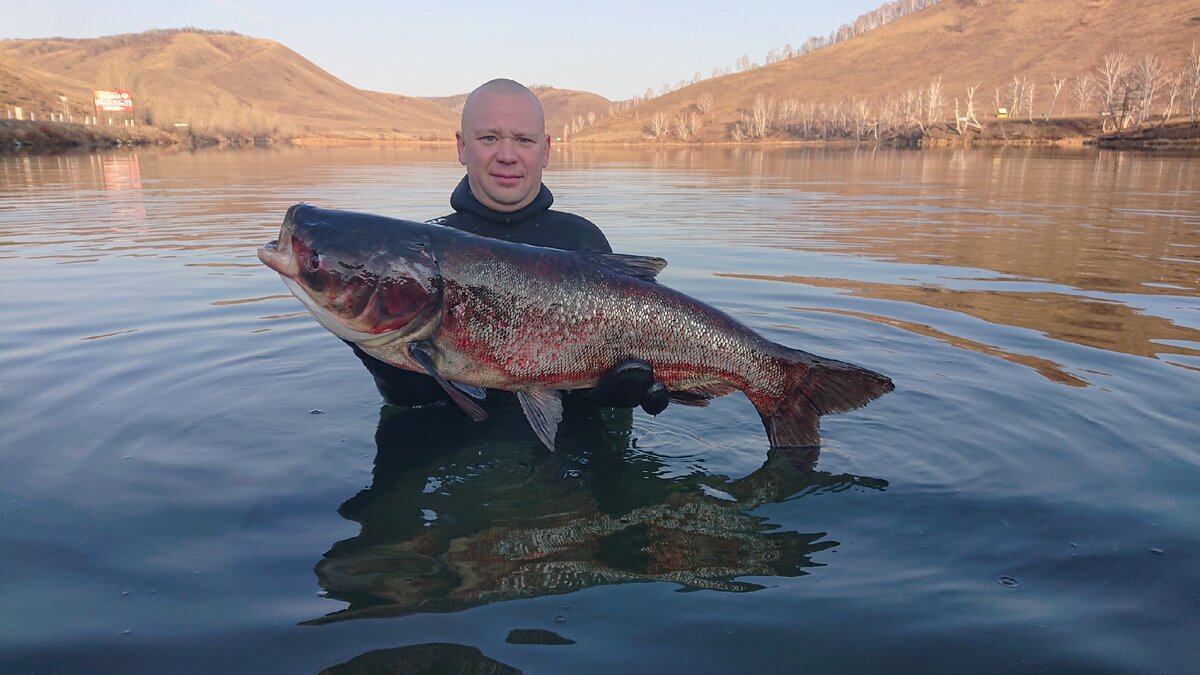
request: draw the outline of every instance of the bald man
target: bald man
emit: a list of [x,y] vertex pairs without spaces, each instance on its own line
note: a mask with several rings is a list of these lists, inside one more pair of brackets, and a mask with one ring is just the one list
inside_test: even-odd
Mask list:
[[[451,195],[450,203],[455,212],[430,222],[505,241],[569,250],[613,251],[601,230],[586,218],[550,209],[554,197],[542,182],[542,172],[549,162],[550,144],[541,103],[529,89],[510,79],[495,79],[482,85],[469,94],[462,112],[461,130],[456,133],[458,157],[468,172]],[[618,365],[586,394],[597,404],[618,407],[641,407],[651,414],[657,414],[667,407],[668,393],[661,383],[655,383],[649,364],[633,358]],[[372,374],[386,403],[411,407],[441,402],[448,398],[440,386],[428,376],[394,367],[365,354],[356,344],[348,343]]]

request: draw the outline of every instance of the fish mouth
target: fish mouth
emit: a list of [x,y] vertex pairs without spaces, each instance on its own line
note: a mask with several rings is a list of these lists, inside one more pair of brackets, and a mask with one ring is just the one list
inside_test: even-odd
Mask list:
[[279,240],[273,240],[257,249],[257,256],[262,263],[285,278],[294,279],[299,275],[299,267],[290,245],[285,244],[281,247]]

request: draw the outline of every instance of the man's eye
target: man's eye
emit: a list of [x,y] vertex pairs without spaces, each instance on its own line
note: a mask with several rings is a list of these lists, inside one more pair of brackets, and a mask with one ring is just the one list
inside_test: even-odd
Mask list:
[[519,137],[518,142],[522,144],[531,144],[535,142],[531,139],[527,138],[520,138]]
[[479,141],[480,140],[484,142],[495,142],[497,139],[497,137],[490,135],[487,135],[480,137]]

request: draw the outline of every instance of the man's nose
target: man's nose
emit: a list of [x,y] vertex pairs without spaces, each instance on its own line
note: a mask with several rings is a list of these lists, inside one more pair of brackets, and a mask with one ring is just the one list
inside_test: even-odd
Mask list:
[[502,139],[500,143],[496,156],[496,160],[506,163],[514,163],[518,161],[515,142],[513,139]]

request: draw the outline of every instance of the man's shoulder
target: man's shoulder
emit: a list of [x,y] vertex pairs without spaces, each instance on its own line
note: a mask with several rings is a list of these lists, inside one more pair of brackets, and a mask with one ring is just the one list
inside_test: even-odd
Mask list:
[[594,250],[611,252],[611,246],[603,232],[598,226],[588,219],[573,213],[548,209],[543,220],[544,224],[551,227],[565,235],[569,235],[574,245],[570,247],[579,250]]
[[456,212],[426,221],[427,223],[441,225],[480,235],[518,243],[568,250],[588,250],[611,252],[611,246],[601,229],[589,220],[576,214],[548,209],[537,217],[529,218],[513,226],[498,225],[465,216],[462,212]]

